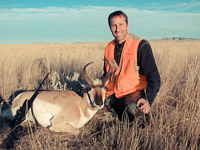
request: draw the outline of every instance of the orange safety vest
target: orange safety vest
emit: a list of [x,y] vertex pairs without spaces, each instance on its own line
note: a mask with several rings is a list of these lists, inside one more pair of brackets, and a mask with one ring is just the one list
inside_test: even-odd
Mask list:
[[[138,40],[130,38],[130,34],[128,34],[123,49],[119,65],[119,67],[114,58],[114,54],[115,44],[114,40],[108,44],[105,50],[105,57],[111,64],[111,68],[112,74],[111,78],[108,83],[107,86],[106,98],[111,95],[115,93],[116,98],[121,98],[128,94],[132,93],[138,90],[143,90],[147,87],[147,83],[146,78],[145,76],[139,74],[139,67],[137,64],[137,51],[139,44],[142,39],[138,39]],[[107,62],[105,64],[106,71],[108,72],[109,66]]]

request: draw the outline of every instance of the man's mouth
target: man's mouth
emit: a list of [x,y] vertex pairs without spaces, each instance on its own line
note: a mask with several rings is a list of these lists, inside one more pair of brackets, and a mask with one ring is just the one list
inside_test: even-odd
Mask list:
[[117,33],[115,34],[117,37],[121,36],[121,33]]

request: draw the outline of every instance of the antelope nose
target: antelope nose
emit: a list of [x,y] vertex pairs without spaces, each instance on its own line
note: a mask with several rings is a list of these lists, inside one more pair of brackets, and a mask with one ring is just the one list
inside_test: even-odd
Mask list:
[[103,105],[103,101],[101,100],[99,100],[95,103],[99,106],[102,106]]

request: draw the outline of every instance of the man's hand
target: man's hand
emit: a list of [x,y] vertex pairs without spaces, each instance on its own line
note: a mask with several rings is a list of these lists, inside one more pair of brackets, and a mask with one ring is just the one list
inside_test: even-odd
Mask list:
[[145,114],[149,113],[151,108],[149,102],[146,100],[142,98],[140,98],[137,103],[137,105],[136,105],[139,110],[143,113]]

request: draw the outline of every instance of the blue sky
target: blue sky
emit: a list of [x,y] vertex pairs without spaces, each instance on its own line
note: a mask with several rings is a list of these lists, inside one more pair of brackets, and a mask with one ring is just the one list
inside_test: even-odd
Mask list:
[[129,19],[129,32],[148,39],[154,39],[166,37],[177,37],[196,38],[200,39],[200,0],[145,0],[141,1],[131,0],[0,0],[0,44],[21,43],[60,43],[83,42],[107,42],[112,40],[113,38],[108,26],[107,18],[110,13],[117,10],[121,10],[125,12]]

